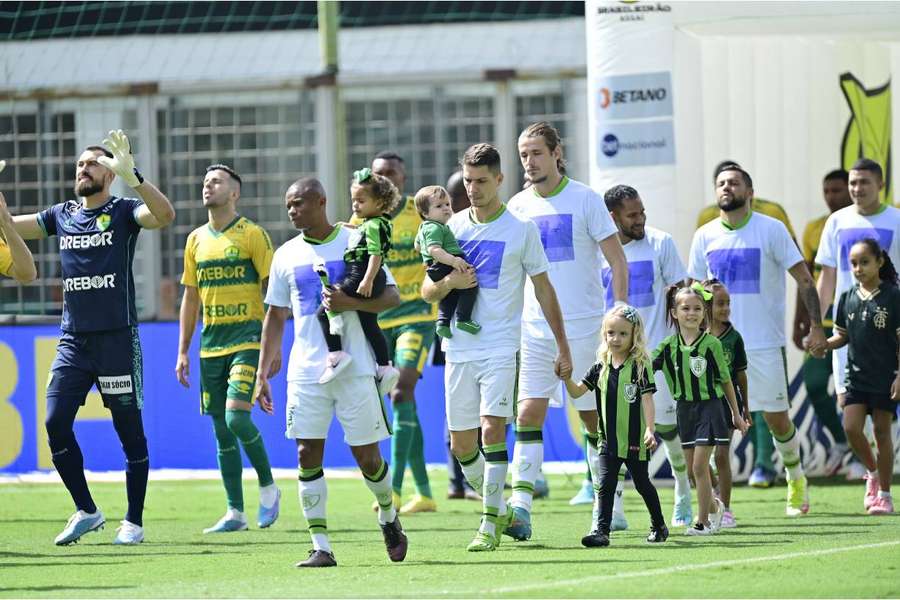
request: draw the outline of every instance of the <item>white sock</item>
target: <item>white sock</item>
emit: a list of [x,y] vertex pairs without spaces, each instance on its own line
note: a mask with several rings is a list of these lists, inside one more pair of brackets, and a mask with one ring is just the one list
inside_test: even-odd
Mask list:
[[231,507],[225,512],[225,517],[229,520],[246,521],[246,518],[243,512]]
[[298,483],[299,496],[303,514],[308,526],[314,549],[331,552],[327,531],[326,509],[327,501],[327,487],[322,468],[318,467],[314,469],[300,469],[300,477]]
[[[533,442],[522,442],[517,439],[514,449],[513,462],[513,490],[510,502],[512,506],[520,507],[530,512],[532,508],[534,485],[539,476],[543,460],[544,447],[542,440]],[[516,433],[521,436],[521,431]]]
[[870,479],[878,479],[878,475],[877,471],[868,471],[867,469],[867,474]]
[[780,441],[773,433],[773,438],[776,448],[781,456],[789,480],[794,480],[804,477],[804,472],[801,462],[799,437],[796,429],[792,423],[791,428],[784,441]]
[[473,454],[458,459],[463,473],[468,483],[474,490],[479,491],[483,488],[484,484],[485,468],[485,462],[484,457],[480,451],[476,448]]
[[485,462],[483,494],[483,516],[480,531],[492,536],[496,535],[496,524],[498,517],[507,514],[503,500],[503,492],[509,465],[506,442],[484,446]]
[[663,439],[663,446],[668,460],[670,464],[675,481],[675,493],[676,499],[685,495],[690,495],[690,485],[688,477],[685,458],[680,438],[676,433],[674,439],[669,440]]
[[624,516],[623,500],[624,486],[624,472],[625,466],[623,463],[618,479],[614,496],[613,509],[613,514],[616,515]]
[[277,498],[277,493],[278,489],[274,482],[272,484],[265,486],[259,488],[260,500],[261,505],[267,508],[271,508],[274,504]]
[[393,491],[391,485],[390,469],[385,461],[382,460],[381,466],[374,475],[370,475],[363,473],[365,483],[375,497],[379,505],[378,518],[379,523],[382,524],[393,522],[396,518],[397,514],[393,504]]
[[889,491],[879,490],[878,495],[878,497],[882,498],[891,499],[891,492]]

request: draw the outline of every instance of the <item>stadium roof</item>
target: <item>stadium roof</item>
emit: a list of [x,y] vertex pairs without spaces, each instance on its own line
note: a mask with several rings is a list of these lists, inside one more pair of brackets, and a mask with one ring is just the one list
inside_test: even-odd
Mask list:
[[[132,35],[218,33],[314,29],[317,25],[317,2],[275,1],[163,1],[138,0],[134,1],[82,2],[0,2],[0,41],[15,41]],[[362,27],[391,25],[523,20],[584,16],[584,2],[549,0],[524,2],[404,1],[340,2],[340,27]]]

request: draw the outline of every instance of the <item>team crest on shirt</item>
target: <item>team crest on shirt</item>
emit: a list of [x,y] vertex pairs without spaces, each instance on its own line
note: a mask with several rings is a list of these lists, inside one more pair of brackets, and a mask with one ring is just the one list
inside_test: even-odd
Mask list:
[[723,352],[725,360],[725,362],[729,365],[731,365],[733,361],[733,355],[731,351],[727,349],[726,348]]
[[690,357],[690,369],[693,374],[697,377],[701,377],[705,373],[707,366],[707,360],[703,357]]
[[110,215],[104,213],[99,215],[96,219],[96,223],[97,227],[100,231],[104,231],[109,227],[111,220]]
[[233,261],[238,260],[240,253],[239,249],[235,246],[232,245],[225,248],[224,253],[226,259]]
[[637,385],[633,383],[629,383],[624,386],[624,391],[626,399],[629,403],[634,403],[637,398]]
[[873,317],[873,322],[874,326],[878,329],[882,329],[886,328],[887,324],[888,313],[885,307],[876,307],[874,316]]

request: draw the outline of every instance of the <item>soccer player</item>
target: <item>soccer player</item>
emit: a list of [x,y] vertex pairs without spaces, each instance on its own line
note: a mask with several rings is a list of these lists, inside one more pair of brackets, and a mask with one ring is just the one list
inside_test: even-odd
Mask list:
[[280,492],[274,482],[266,450],[260,433],[251,418],[253,395],[263,316],[262,290],[266,287],[273,251],[269,236],[263,228],[237,213],[236,206],[241,192],[241,177],[232,169],[222,163],[207,167],[202,190],[203,205],[208,209],[208,223],[194,230],[188,237],[185,249],[182,283],[185,287],[181,306],[179,347],[175,371],[178,382],[189,388],[189,350],[201,305],[203,314],[200,355],[201,395],[201,412],[212,417],[217,447],[217,457],[227,500],[227,513],[204,534],[247,530],[248,524],[244,511],[241,456],[238,441],[257,473],[260,495],[257,524],[264,529],[278,519]]
[[[847,441],[833,397],[828,391],[828,382],[831,375],[831,358],[830,353],[823,358],[818,358],[809,353],[805,356],[802,368],[803,378],[808,397],[818,420],[831,434],[835,444],[828,451],[825,466],[826,474],[833,475],[841,468],[844,457],[849,450]],[[823,179],[823,196],[830,215],[852,204],[848,188],[849,174],[842,169],[829,172]],[[808,267],[817,281],[822,268],[814,263],[822,233],[829,215],[823,215],[809,222],[805,227],[802,238],[802,251]],[[798,348],[803,349],[803,340],[807,333],[807,320],[803,319],[799,311],[795,311],[793,341]],[[832,308],[830,300],[819,298],[826,312],[823,325],[827,337],[832,335]]]
[[[474,488],[483,490],[483,517],[479,530],[467,550],[475,552],[496,550],[510,514],[503,500],[503,488],[508,468],[505,423],[514,413],[517,353],[520,345],[521,322],[527,274],[534,295],[555,345],[548,358],[557,377],[568,378],[572,371],[571,359],[560,307],[548,273],[550,266],[541,243],[541,233],[533,221],[517,216],[499,200],[498,189],[503,180],[499,151],[489,144],[477,144],[468,148],[463,157],[463,178],[472,205],[468,210],[454,215],[448,224],[476,272],[478,291],[473,317],[483,328],[477,336],[453,331],[453,337],[443,342],[446,353],[445,383],[447,415],[453,452],[460,462],[466,478]],[[422,290],[424,299],[436,303],[453,289],[472,287],[475,282],[471,274],[455,272],[437,282],[425,281]],[[477,437],[479,424],[482,430],[483,455],[479,452]],[[539,435],[532,435],[529,441],[539,439]]]
[[[835,304],[840,296],[854,285],[849,259],[849,250],[854,243],[866,238],[876,239],[895,265],[900,263],[900,209],[880,202],[879,193],[884,186],[882,167],[871,159],[858,159],[849,172],[848,187],[852,205],[836,211],[829,216],[823,229],[815,261],[821,268],[818,284],[819,299],[823,306]],[[847,348],[843,347],[832,352],[832,369],[839,406],[844,406],[846,400]]]
[[[753,416],[748,436],[752,443],[754,455],[754,468],[751,473],[749,483],[752,487],[766,488],[772,485],[776,477],[773,460],[774,447],[771,432],[761,412]],[[752,210],[780,221],[785,225],[792,239],[796,240],[795,233],[787,214],[781,205],[775,202],[753,196],[749,202]],[[697,225],[698,229],[707,223],[715,220],[719,215],[719,208],[717,204],[712,204],[704,208],[699,214]],[[805,323],[808,319],[802,300],[798,299],[795,314],[795,319]],[[717,164],[713,171],[713,180],[714,186],[717,175],[723,166],[730,165],[739,165],[734,160],[727,159]]]
[[[149,469],[148,449],[142,423],[143,389],[142,358],[139,336],[132,263],[139,230],[165,227],[173,221],[176,214],[169,200],[137,171],[126,134],[119,130],[110,132],[103,146],[88,146],[77,159],[74,192],[80,198],[57,204],[41,212],[14,217],[16,229],[25,240],[57,235],[59,243],[63,291],[62,333],[48,379],[46,427],[52,460],[77,509],[55,540],[56,545],[66,545],[103,526],[106,520],[92,498],[84,474],[83,457],[73,431],[75,416],[92,386],[97,384],[105,406],[111,411],[114,426],[126,455],[126,483],[128,510],[113,542],[117,544],[138,544],[144,539],[142,515]],[[141,199],[111,196],[110,187],[117,176],[136,192]]]
[[[29,249],[20,235],[16,230],[4,196],[0,192],[0,275],[12,278],[21,283],[26,283],[32,281],[36,278],[36,269],[33,257]],[[5,160],[0,160],[0,173],[4,170],[6,164]]]
[[[772,432],[787,473],[788,485],[786,515],[797,516],[809,511],[807,483],[801,462],[800,447],[797,431],[789,416],[784,327],[785,301],[785,270],[795,279],[809,315],[821,315],[814,282],[795,243],[782,222],[750,210],[750,200],[754,194],[751,176],[738,165],[725,165],[716,176],[716,192],[720,215],[719,220],[708,223],[695,232],[691,246],[688,268],[689,276],[697,281],[715,277],[728,287],[731,295],[732,323],[743,334],[748,361],[749,407],[751,411],[761,411]],[[826,342],[820,318],[811,319],[809,339],[812,350],[819,351]]]
[[[424,440],[416,406],[415,389],[424,368],[435,334],[436,307],[424,302],[420,296],[420,287],[424,274],[424,265],[414,247],[414,240],[421,221],[412,196],[403,196],[406,174],[403,158],[394,152],[384,151],[376,155],[372,163],[372,171],[391,180],[401,194],[401,201],[392,214],[393,233],[391,238],[392,248],[387,257],[386,264],[396,279],[402,303],[379,314],[379,324],[388,342],[389,350],[393,355],[393,365],[400,370],[400,376],[390,395],[393,412],[393,435],[391,439],[391,460],[393,464],[393,487],[395,507],[400,505],[400,513],[433,512],[437,508],[431,489],[425,461]],[[402,488],[407,464],[412,472],[416,493],[409,501],[401,506]]]
[[[560,173],[563,148],[558,132],[549,122],[537,122],[525,128],[518,138],[519,157],[531,186],[515,195],[509,202],[509,210],[520,218],[536,223],[549,264],[548,277],[558,296],[572,353],[573,371],[584,374],[594,362],[599,340],[603,305],[599,256],[601,252],[611,269],[612,296],[618,301],[626,301],[628,291],[628,267],[616,228],[600,196],[589,187]],[[518,385],[518,412],[516,422],[516,441],[513,460],[513,490],[510,502],[514,514],[512,522],[506,533],[517,540],[528,540],[531,535],[530,515],[536,477],[543,461],[542,427],[552,398],[555,406],[561,405],[562,387],[553,370],[553,358],[558,351],[549,319],[544,313],[533,285],[526,284],[521,343],[521,361]],[[599,486],[599,456],[597,452],[598,414],[596,404],[590,394],[571,401],[578,411],[588,438],[586,452],[594,486]]]
[[315,268],[323,262],[332,281],[339,281],[345,268],[343,257],[351,238],[351,230],[330,224],[326,214],[326,197],[321,182],[307,176],[294,182],[287,190],[285,200],[288,216],[301,234],[282,245],[275,253],[270,272],[266,301],[269,307],[264,321],[259,365],[257,369],[257,398],[263,410],[272,414],[274,401],[269,380],[278,359],[286,320],[293,312],[294,340],[287,370],[286,436],[295,439],[298,449],[300,502],[312,539],[313,547],[308,558],[296,565],[300,567],[327,567],[336,565],[327,532],[327,489],[322,466],[326,437],[332,418],[336,415],[344,430],[345,438],[371,491],[379,503],[378,518],[390,560],[397,562],[405,559],[408,543],[392,500],[390,469],[379,452],[378,443],[392,434],[375,381],[376,365],[355,312],[344,312],[343,349],[354,358],[340,377],[324,384],[318,383],[329,351],[315,313],[321,303],[327,310],[379,312],[399,305],[399,296],[393,279],[388,272],[386,289],[378,298],[352,298],[335,287],[323,287]]
[[[604,201],[618,230],[618,237],[623,246],[629,269],[629,289],[628,304],[636,308],[645,327],[648,348],[655,349],[665,338],[673,333],[667,322],[665,311],[665,293],[668,286],[685,281],[687,273],[671,235],[646,224],[647,219],[643,203],[637,191],[630,186],[616,185],[605,192]],[[675,527],[692,524],[691,494],[684,454],[677,428],[675,402],[664,377],[657,381],[654,397],[655,431],[660,436],[675,479],[675,503],[671,522]],[[612,273],[607,262],[602,259],[602,280],[606,305],[611,308],[613,304]],[[624,529],[628,526],[621,508],[622,479],[618,483],[613,521],[614,529]]]

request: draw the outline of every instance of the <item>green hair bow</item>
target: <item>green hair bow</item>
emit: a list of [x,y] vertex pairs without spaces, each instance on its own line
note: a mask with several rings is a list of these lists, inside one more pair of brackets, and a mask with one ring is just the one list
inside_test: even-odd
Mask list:
[[690,287],[702,297],[704,301],[708,302],[712,300],[713,294],[704,288],[700,282],[694,281]]
[[637,310],[633,307],[629,305],[625,305],[621,310],[622,316],[632,324],[637,324],[639,318],[639,314]]
[[373,171],[369,168],[364,168],[353,172],[353,177],[354,181],[359,184],[363,183],[369,180],[373,176]]

